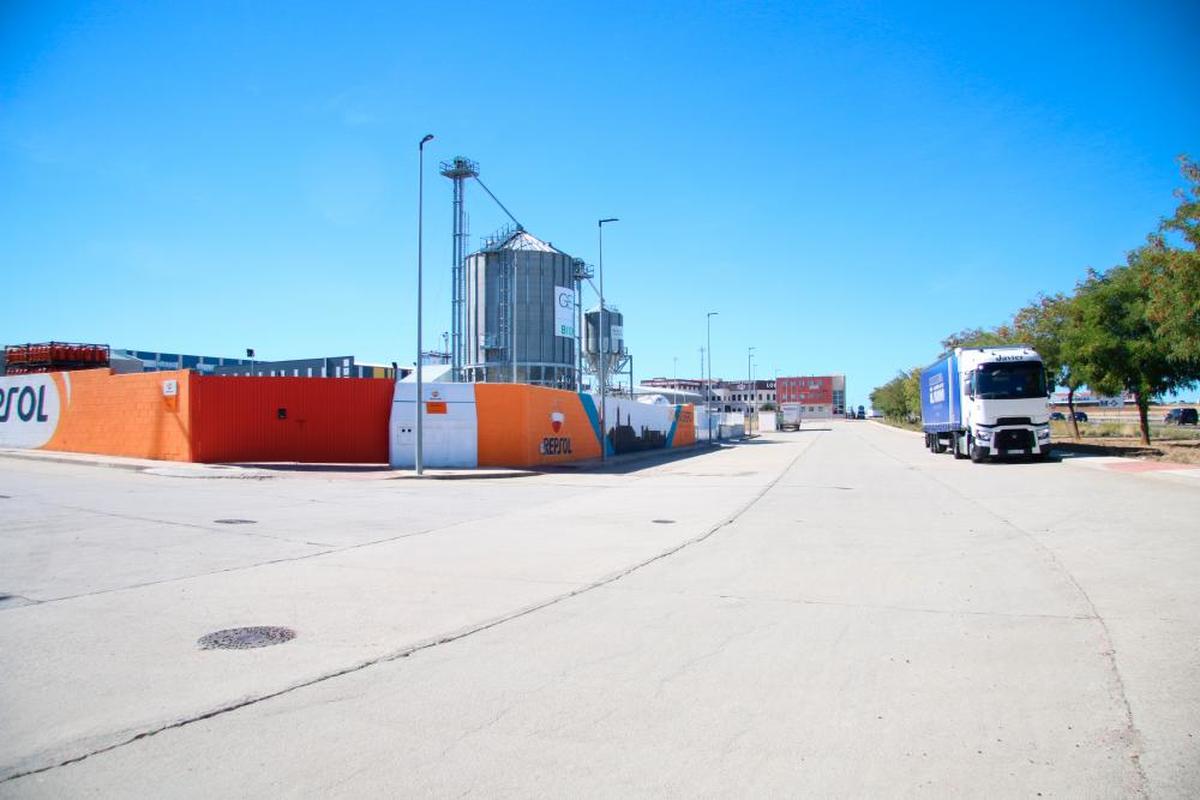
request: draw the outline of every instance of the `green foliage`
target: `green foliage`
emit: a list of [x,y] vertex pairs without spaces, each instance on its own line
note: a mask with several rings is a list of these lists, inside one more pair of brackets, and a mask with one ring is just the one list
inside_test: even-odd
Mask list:
[[870,397],[872,407],[887,418],[895,421],[912,422],[920,419],[920,367],[907,371],[901,371],[890,381],[872,391]]
[[[1180,202],[1173,216],[1162,221],[1158,231],[1150,236],[1147,245],[1141,249],[1140,261],[1144,271],[1142,279],[1148,294],[1147,313],[1158,334],[1165,340],[1171,360],[1185,367],[1189,363],[1200,362],[1200,166],[1186,158],[1180,158],[1184,179],[1190,184],[1188,189],[1175,192]],[[1168,243],[1171,237],[1182,239],[1184,247],[1173,247]]]
[[943,349],[939,359],[945,357],[957,347],[985,347],[1006,345],[1019,343],[1014,340],[1012,331],[1006,326],[1001,326],[993,329],[977,328],[965,329],[953,334],[942,340],[941,344]]
[[1150,296],[1148,288],[1153,282],[1152,266],[1147,261],[1146,247],[1130,252],[1127,265],[1112,268],[1103,274],[1090,270],[1086,279],[1077,286],[1070,337],[1070,348],[1087,368],[1090,387],[1104,393],[1113,394],[1128,391],[1136,393],[1143,443],[1150,444],[1148,413],[1149,403],[1154,396],[1188,385],[1200,377],[1195,364],[1172,356],[1175,345],[1169,336],[1161,335],[1161,327],[1149,316]]

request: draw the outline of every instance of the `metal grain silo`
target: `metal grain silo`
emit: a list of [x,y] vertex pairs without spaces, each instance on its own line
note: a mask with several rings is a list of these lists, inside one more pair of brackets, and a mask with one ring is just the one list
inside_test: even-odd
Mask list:
[[605,358],[607,372],[612,373],[618,370],[626,354],[623,330],[623,314],[610,303],[606,303],[603,317],[605,333],[601,341],[601,315],[599,306],[585,313],[585,336],[583,350],[589,373],[598,373],[602,354]]
[[578,379],[576,340],[578,322],[577,283],[583,263],[523,230],[519,229],[487,241],[482,249],[465,257],[465,300],[467,309],[464,334],[464,378],[471,382],[516,382],[575,389]]

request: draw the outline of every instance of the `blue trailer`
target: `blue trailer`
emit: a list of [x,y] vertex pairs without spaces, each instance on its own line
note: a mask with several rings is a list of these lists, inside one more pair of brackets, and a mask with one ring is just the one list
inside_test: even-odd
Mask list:
[[923,429],[928,433],[943,433],[961,428],[961,409],[958,399],[960,392],[959,381],[958,358],[952,353],[946,357],[923,369],[920,374],[921,406]]

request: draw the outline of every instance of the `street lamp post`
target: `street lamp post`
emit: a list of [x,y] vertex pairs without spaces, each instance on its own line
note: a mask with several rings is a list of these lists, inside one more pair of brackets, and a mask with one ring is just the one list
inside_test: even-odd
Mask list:
[[416,338],[416,408],[415,473],[419,476],[423,474],[423,418],[424,414],[423,391],[423,379],[421,366],[421,353],[423,348],[422,335],[423,248],[423,151],[425,144],[435,137],[431,134],[427,134],[419,141],[419,186],[418,209],[418,246]]
[[711,347],[711,318],[720,313],[715,311],[706,313],[707,345],[707,368],[706,397],[707,425],[710,442],[712,439],[712,398]]
[[605,460],[607,453],[607,434],[605,408],[608,351],[605,342],[612,340],[606,327],[607,318],[604,297],[603,240],[603,224],[619,221],[618,218],[603,218],[598,221],[599,257],[599,328],[600,372],[599,376],[600,404],[599,414],[601,433],[601,459]]
[[746,407],[749,424],[748,425],[748,430],[753,420],[753,409],[754,387],[753,383],[751,362],[753,350],[757,349],[753,346],[749,346],[747,354],[747,386],[749,393]]

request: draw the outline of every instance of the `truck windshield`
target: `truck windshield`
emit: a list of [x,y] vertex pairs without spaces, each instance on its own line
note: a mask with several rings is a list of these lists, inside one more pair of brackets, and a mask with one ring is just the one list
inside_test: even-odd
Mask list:
[[1018,362],[998,363],[980,365],[976,370],[975,388],[976,396],[980,399],[1017,399],[1046,397],[1045,373],[1041,362],[1033,361]]

